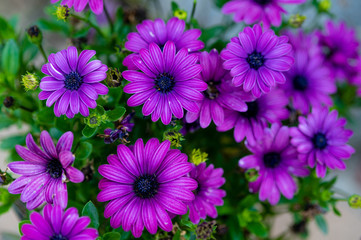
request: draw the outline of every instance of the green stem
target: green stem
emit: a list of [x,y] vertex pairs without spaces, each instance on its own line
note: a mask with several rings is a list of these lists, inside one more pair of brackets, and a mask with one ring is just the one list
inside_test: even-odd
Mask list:
[[197,3],[197,0],[194,0],[193,3],[191,14],[189,21],[189,23],[188,23],[190,27],[191,29],[192,27],[192,21],[194,17],[195,12]]
[[43,57],[45,62],[47,62],[48,61],[47,56],[44,49],[42,44],[40,43],[38,46],[39,49]]
[[100,35],[104,38],[106,38],[104,34],[99,27],[90,21],[90,20],[80,16],[73,14],[70,15],[75,18],[88,24],[97,31],[99,35]]
[[111,32],[112,34],[114,31],[114,25],[109,13],[106,6],[105,1],[104,4],[104,10],[105,14],[110,26]]

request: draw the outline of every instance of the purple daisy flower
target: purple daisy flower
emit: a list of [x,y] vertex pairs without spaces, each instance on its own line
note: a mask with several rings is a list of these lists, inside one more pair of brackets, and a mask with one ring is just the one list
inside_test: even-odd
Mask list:
[[[263,135],[264,128],[266,128],[268,122],[273,123],[277,123],[288,118],[289,112],[286,107],[288,103],[288,99],[285,95],[283,91],[279,89],[274,89],[269,93],[264,95],[257,99],[253,100],[250,94],[248,94],[248,101],[246,102],[248,109],[246,112],[226,111],[226,115],[224,123],[220,126],[217,127],[217,130],[222,132],[227,131],[234,128],[234,137],[236,142],[240,142],[246,137],[248,142],[253,143],[257,140],[257,138]],[[243,98],[247,100],[246,96]]]
[[43,100],[47,99],[46,106],[49,107],[55,103],[54,110],[55,115],[58,117],[64,114],[69,118],[73,118],[75,114],[80,113],[85,117],[89,115],[89,108],[95,108],[98,95],[106,95],[108,92],[108,88],[99,82],[107,77],[106,73],[108,69],[106,65],[102,64],[100,60],[96,60],[88,62],[96,53],[94,50],[83,50],[78,58],[77,48],[71,46],[55,54],[49,54],[49,63],[45,64],[41,69],[44,74],[49,75],[41,79],[40,88],[43,91],[39,93],[39,99]]
[[22,225],[21,230],[24,235],[21,238],[21,240],[69,240],[94,240],[98,237],[98,233],[96,229],[90,228],[86,228],[90,223],[90,218],[86,216],[79,217],[78,211],[75,207],[70,208],[65,211],[58,205],[53,205],[47,204],[43,210],[43,215],[37,212],[32,212],[30,215],[30,220],[32,224],[26,224]]
[[173,17],[165,24],[164,20],[160,19],[150,20],[145,20],[140,24],[137,25],[138,32],[132,32],[128,34],[127,38],[127,42],[125,44],[125,48],[134,53],[129,55],[124,59],[123,64],[130,69],[137,69],[132,60],[133,57],[138,55],[138,54],[142,48],[149,49],[149,43],[156,43],[162,50],[167,41],[172,41],[175,45],[176,52],[185,47],[189,52],[195,52],[200,50],[204,47],[204,43],[198,39],[201,34],[201,30],[197,29],[191,29],[185,31],[185,21],[177,18]]
[[355,29],[349,29],[343,21],[338,24],[333,22],[329,20],[326,23],[324,32],[317,32],[318,37],[320,45],[324,51],[325,64],[329,69],[331,74],[334,79],[343,79],[347,78],[348,74],[348,66],[351,61],[358,59],[358,52],[359,42],[358,42]]
[[223,61],[215,49],[209,52],[201,52],[199,62],[202,67],[202,71],[197,78],[202,80],[209,86],[203,93],[204,97],[203,101],[197,102],[200,111],[196,112],[188,112],[186,115],[186,121],[190,123],[194,122],[198,119],[200,119],[200,126],[204,128],[208,127],[212,120],[218,126],[222,124],[224,120],[224,108],[232,109],[238,111],[246,111],[247,107],[243,99],[241,93],[239,95],[240,89],[231,85],[231,77],[228,70],[225,70],[222,65]]
[[9,186],[8,191],[12,194],[21,194],[20,200],[26,203],[27,208],[30,210],[34,209],[39,206],[45,201],[49,203],[53,203],[53,198],[56,193],[66,191],[66,181],[70,181],[75,183],[79,183],[83,181],[84,177],[83,173],[79,170],[71,166],[75,158],[71,150],[73,139],[73,132],[67,132],[61,136],[56,146],[47,131],[42,131],[40,137],[40,143],[43,150],[40,149],[36,144],[31,134],[27,134],[26,141],[27,149],[17,144],[15,148],[20,157],[26,161],[22,161],[12,162],[8,164],[9,169],[15,173],[23,176],[18,178]]
[[320,107],[324,104],[330,107],[333,103],[332,99],[329,95],[336,92],[336,84],[330,76],[328,68],[324,66],[323,58],[314,35],[304,35],[301,31],[297,34],[287,33],[294,50],[295,64],[285,74],[287,80],[285,84],[281,86],[284,89],[287,96],[293,98],[293,105],[295,109],[299,110],[304,114],[309,113],[311,107]]
[[108,156],[108,160],[109,164],[101,165],[98,170],[100,174],[104,177],[99,183],[100,192],[97,198],[100,202],[110,201],[105,208],[104,214],[105,218],[111,217],[110,224],[113,228],[117,228],[121,226],[126,231],[131,231],[134,236],[138,238],[142,235],[144,227],[152,234],[156,234],[158,226],[163,230],[168,232],[172,230],[172,222],[169,214],[183,215],[187,213],[187,207],[186,202],[191,202],[194,198],[194,194],[191,192],[197,188],[197,182],[191,178],[186,176],[192,168],[191,164],[187,160],[187,156],[176,149],[170,150],[170,141],[166,141],[159,143],[158,139],[152,138],[144,145],[142,139],[138,139],[135,144],[129,148],[124,145],[118,145],[117,154]]
[[282,14],[287,12],[282,8],[280,4],[301,4],[307,1],[305,0],[233,0],[228,2],[223,6],[222,11],[225,14],[235,14],[233,18],[235,22],[239,22],[244,21],[248,25],[262,22],[265,27],[268,28],[272,25],[277,27],[281,25],[282,21]]
[[[74,9],[76,12],[80,12],[84,10],[84,9],[88,3],[90,8],[94,13],[98,15],[102,13],[103,11],[103,0],[62,0],[61,3],[61,5],[67,5],[69,8],[74,7]],[[52,5],[60,0],[51,0]]]
[[239,33],[238,37],[233,37],[230,43],[228,43],[226,49],[221,52],[221,56],[225,61],[223,65],[225,69],[229,69],[233,78],[232,81],[235,86],[242,86],[244,91],[249,92],[251,91],[255,97],[260,97],[262,93],[267,93],[277,84],[283,84],[286,80],[283,72],[288,71],[294,63],[294,59],[292,55],[292,47],[288,42],[288,36],[283,36],[279,37],[270,29],[262,33],[262,28],[257,24],[252,27],[246,27],[243,32]]
[[347,121],[343,118],[338,119],[338,112],[335,110],[330,111],[325,107],[321,109],[314,109],[310,115],[306,118],[302,116],[299,117],[299,123],[298,127],[291,128],[290,133],[292,137],[291,143],[296,147],[299,154],[299,159],[303,162],[307,163],[312,168],[316,166],[316,175],[323,178],[326,174],[327,168],[345,170],[346,166],[343,159],[348,159],[355,151],[347,142],[353,133],[352,131],[344,128]]
[[273,124],[270,128],[266,128],[261,139],[257,143],[252,145],[246,142],[246,147],[254,154],[244,157],[239,160],[239,166],[244,169],[254,169],[258,170],[259,176],[257,180],[249,183],[250,191],[253,192],[259,192],[259,199],[262,201],[268,200],[273,206],[279,202],[281,194],[288,199],[292,199],[297,189],[296,183],[292,177],[292,175],[303,177],[307,176],[309,172],[304,163],[298,160],[296,148],[291,145],[288,127],[277,124]]
[[144,103],[142,110],[143,115],[147,116],[151,114],[151,118],[154,122],[161,118],[161,121],[166,125],[170,123],[172,119],[172,114],[176,118],[183,118],[183,108],[191,112],[199,112],[199,107],[196,102],[204,100],[201,91],[207,90],[207,84],[203,81],[196,78],[203,68],[196,63],[198,58],[195,54],[189,55],[184,47],[176,53],[176,48],[174,42],[168,41],[164,46],[163,53],[157,44],[153,43],[149,44],[149,50],[145,49],[140,50],[139,56],[133,56],[134,63],[142,72],[131,70],[122,72],[124,78],[131,82],[124,87],[124,92],[134,95],[129,98],[127,102],[128,106],[132,107],[140,105]]
[[204,162],[196,166],[192,163],[192,170],[188,175],[192,178],[198,182],[198,187],[195,191],[195,198],[192,202],[188,203],[189,211],[189,217],[193,224],[199,224],[200,219],[205,219],[207,215],[213,218],[217,218],[217,211],[215,206],[223,206],[224,203],[222,198],[226,196],[226,192],[220,188],[225,182],[225,178],[222,177],[223,173],[223,168],[214,169],[213,163],[208,166],[208,168]]

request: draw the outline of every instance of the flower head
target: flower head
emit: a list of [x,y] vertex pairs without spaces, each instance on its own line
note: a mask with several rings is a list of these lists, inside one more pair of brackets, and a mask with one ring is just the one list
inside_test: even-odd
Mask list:
[[[246,137],[250,143],[254,143],[258,137],[263,135],[264,128],[266,128],[268,122],[273,123],[279,122],[288,118],[289,112],[286,107],[288,103],[288,99],[283,91],[279,89],[274,89],[269,93],[264,95],[257,99],[251,100],[254,98],[249,97],[246,103],[248,107],[247,112],[226,111],[225,123],[217,127],[217,130],[222,132],[234,128],[234,137],[236,142],[240,142]],[[246,95],[244,98],[246,99]]]
[[54,14],[57,18],[58,20],[62,20],[62,21],[66,22],[69,16],[69,7],[66,5],[61,5],[63,6],[58,6],[56,9],[56,10]]
[[22,78],[22,82],[26,91],[33,90],[35,90],[39,85],[39,81],[36,75],[32,73],[27,72],[27,74],[23,75]]
[[197,165],[192,164],[193,168],[189,174],[189,176],[198,182],[198,188],[194,191],[195,195],[195,198],[192,202],[188,203],[189,211],[190,211],[189,216],[190,220],[195,224],[199,223],[200,219],[206,219],[207,214],[212,218],[216,218],[218,214],[215,206],[223,206],[223,200],[222,198],[226,196],[226,192],[219,188],[225,183],[225,179],[222,177],[223,173],[223,168],[217,168],[216,170],[212,164],[207,167],[205,162],[204,162]]
[[326,21],[325,28],[324,32],[318,32],[319,43],[323,50],[324,57],[326,66],[328,67],[333,78],[338,79],[343,79],[348,77],[348,66],[351,61],[358,58],[358,51],[359,43],[356,34],[355,29],[349,29],[343,21],[338,24],[331,21]]
[[135,94],[128,99],[127,104],[132,107],[144,104],[142,111],[144,116],[152,115],[151,118],[154,122],[161,118],[161,121],[166,125],[170,123],[172,119],[172,115],[177,118],[183,118],[183,108],[191,112],[195,112],[199,111],[199,106],[195,103],[202,100],[203,96],[201,92],[207,88],[207,84],[195,77],[201,72],[201,66],[196,63],[198,57],[193,54],[188,56],[186,48],[179,50],[176,54],[176,48],[174,43],[170,41],[165,44],[162,52],[159,46],[154,43],[150,43],[149,50],[145,49],[140,50],[139,56],[133,56],[134,63],[142,72],[133,70],[123,71],[123,77],[127,80],[131,82],[124,87],[124,93]]
[[[88,3],[90,8],[94,13],[98,15],[102,13],[103,11],[103,0],[62,0],[61,3],[61,5],[67,5],[69,8],[74,7],[74,9],[76,12],[80,12],[84,10],[84,9]],[[52,5],[60,0],[51,0]]]
[[208,85],[207,89],[203,93],[204,97],[202,101],[197,102],[200,111],[196,112],[188,112],[186,116],[186,121],[189,123],[194,122],[198,119],[202,128],[205,128],[209,126],[212,120],[218,126],[223,124],[224,118],[224,109],[231,109],[239,111],[246,111],[247,107],[240,93],[241,89],[234,87],[231,83],[231,77],[228,70],[226,70],[222,67],[223,62],[216,49],[210,51],[210,53],[206,52],[201,52],[199,61],[203,71],[197,76],[197,79],[201,79]]
[[316,173],[318,177],[324,177],[326,174],[327,168],[345,170],[346,166],[343,159],[348,159],[355,151],[347,142],[353,133],[351,130],[344,129],[347,120],[343,118],[337,119],[338,114],[336,110],[329,112],[327,108],[325,107],[320,109],[314,109],[310,115],[306,118],[302,116],[299,117],[299,126],[291,129],[290,133],[292,137],[291,143],[296,147],[299,154],[299,159],[307,164],[312,168],[316,166]]
[[43,215],[37,212],[32,212],[30,215],[31,224],[23,224],[20,231],[24,234],[21,238],[21,240],[35,240],[44,239],[57,240],[80,239],[85,239],[94,240],[98,237],[98,233],[96,229],[90,228],[86,228],[90,222],[90,218],[86,216],[80,217],[79,216],[77,209],[73,207],[68,209],[65,211],[58,205],[53,205],[47,204],[44,208]]
[[235,22],[239,22],[244,21],[247,25],[262,22],[265,27],[268,28],[272,25],[273,26],[280,26],[282,22],[282,14],[287,12],[282,8],[280,4],[300,4],[306,2],[306,0],[232,0],[223,5],[222,12],[225,14],[235,14],[233,18]]
[[70,181],[76,183],[82,182],[84,178],[83,173],[79,170],[71,166],[75,158],[71,150],[73,139],[73,132],[67,132],[61,136],[56,146],[47,131],[42,131],[40,137],[40,143],[43,150],[40,149],[36,144],[31,134],[28,134],[26,138],[26,144],[28,149],[17,144],[15,148],[21,158],[26,161],[22,161],[12,162],[8,164],[9,169],[15,173],[21,175],[10,185],[8,189],[11,194],[21,194],[20,200],[26,203],[27,208],[30,210],[34,209],[39,206],[45,201],[49,203],[53,203],[53,198],[56,193],[62,191],[66,191],[66,181]]
[[336,84],[330,76],[328,68],[324,66],[323,58],[314,35],[304,35],[301,31],[297,34],[287,33],[290,38],[290,41],[293,46],[295,59],[297,59],[297,61],[285,75],[287,80],[285,84],[280,87],[284,89],[287,96],[293,98],[293,105],[295,109],[299,110],[304,114],[306,114],[310,111],[310,107],[321,107],[323,103],[328,106],[332,105],[333,101],[329,95],[336,92]]
[[158,226],[165,231],[172,231],[172,223],[170,214],[182,215],[187,213],[187,207],[186,202],[191,202],[194,198],[194,194],[191,192],[197,188],[197,182],[185,175],[192,169],[191,164],[187,162],[187,156],[176,149],[170,150],[171,141],[165,141],[161,143],[156,139],[152,138],[144,145],[142,139],[138,139],[134,146],[128,147],[124,145],[118,145],[117,154],[108,156],[108,164],[101,165],[98,170],[100,174],[104,177],[99,184],[100,192],[97,198],[100,202],[110,201],[105,208],[104,216],[107,218],[111,217],[110,224],[113,228],[117,228],[121,226],[126,231],[131,231],[135,237],[141,237],[144,227],[152,234],[156,234]]
[[230,43],[228,43],[226,49],[222,51],[221,56],[225,61],[223,65],[225,69],[229,69],[233,78],[232,81],[235,86],[242,86],[244,91],[249,92],[251,91],[255,97],[259,97],[263,93],[268,93],[277,83],[282,84],[286,82],[283,72],[288,71],[294,63],[294,59],[291,52],[292,48],[288,41],[288,36],[277,37],[272,30],[266,30],[263,34],[260,25],[256,24],[252,28],[246,27],[243,32],[239,33],[238,37],[233,37]]
[[292,199],[297,189],[297,187],[292,175],[303,177],[308,175],[309,171],[305,168],[305,164],[301,162],[297,159],[297,152],[290,142],[289,128],[278,124],[273,124],[271,127],[264,130],[263,135],[256,144],[252,144],[246,143],[246,147],[254,154],[245,157],[239,160],[239,167],[246,169],[254,169],[258,170],[259,178],[255,181],[249,183],[250,191],[254,192],[259,191],[259,199],[263,201],[267,200],[273,205],[277,204],[280,198],[281,193],[288,199]]
[[127,42],[125,44],[125,48],[134,53],[126,57],[123,62],[123,65],[127,66],[130,69],[137,69],[132,60],[133,57],[138,55],[138,54],[142,48],[149,49],[149,45],[153,43],[157,44],[162,50],[165,45],[167,41],[172,41],[175,45],[176,52],[183,48],[187,49],[188,52],[196,52],[204,47],[204,43],[198,39],[202,32],[198,29],[185,30],[185,21],[177,18],[173,16],[166,24],[163,19],[147,20],[143,21],[142,23],[137,25],[138,32],[133,32],[128,34],[127,38]]
[[72,46],[55,54],[51,54],[49,57],[49,63],[42,66],[42,72],[48,76],[42,78],[40,85],[40,89],[44,91],[39,93],[39,99],[43,100],[47,99],[46,106],[49,107],[55,103],[54,108],[54,114],[58,117],[64,114],[69,118],[73,118],[75,114],[80,113],[85,117],[89,115],[89,108],[95,108],[98,95],[104,95],[108,93],[108,88],[99,82],[106,78],[106,72],[108,69],[106,65],[102,64],[100,60],[96,60],[88,62],[95,54],[95,50],[83,50],[79,56],[76,48]]

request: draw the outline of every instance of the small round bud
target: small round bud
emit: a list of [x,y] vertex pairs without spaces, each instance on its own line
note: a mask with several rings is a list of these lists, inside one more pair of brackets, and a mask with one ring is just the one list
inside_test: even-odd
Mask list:
[[300,28],[305,20],[306,20],[306,16],[298,15],[300,14],[294,14],[296,15],[292,15],[289,20],[289,25],[294,28]]
[[14,98],[10,96],[8,96],[4,99],[3,104],[6,108],[9,108],[13,106],[14,104]]
[[63,22],[67,21],[67,20],[69,16],[69,7],[66,5],[62,5],[57,7],[55,12],[54,15],[56,15],[57,19],[60,20],[65,21]]
[[34,25],[27,29],[27,35],[30,42],[37,45],[41,44],[42,40],[42,33],[40,29],[39,29],[37,25]]
[[203,162],[207,161],[208,159],[208,154],[204,152],[201,152],[200,149],[193,149],[192,154],[191,152],[190,160],[193,164],[198,165]]
[[174,16],[180,19],[181,20],[186,20],[187,18],[187,12],[183,10],[179,9],[178,9],[174,11]]
[[348,203],[351,208],[361,208],[361,196],[360,196],[356,194],[355,194],[351,196],[350,196],[348,200]]
[[318,8],[320,12],[328,12],[330,10],[331,6],[331,1],[329,0],[321,0],[319,3]]
[[23,75],[22,78],[22,84],[23,84],[26,91],[33,90],[34,90],[39,86],[39,82],[37,76],[35,74],[27,72],[27,74]]

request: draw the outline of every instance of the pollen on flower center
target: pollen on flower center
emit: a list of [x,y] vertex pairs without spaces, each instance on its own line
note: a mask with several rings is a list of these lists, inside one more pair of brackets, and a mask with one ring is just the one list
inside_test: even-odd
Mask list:
[[63,169],[62,165],[58,159],[52,159],[48,164],[46,170],[46,171],[52,178],[56,179],[62,176]]
[[270,3],[271,2],[273,1],[271,0],[253,0],[254,2],[259,4],[262,5],[266,5]]
[[317,135],[316,133],[312,139],[312,142],[316,148],[320,149],[324,149],[327,145],[327,141],[326,136],[322,133],[317,133]]
[[136,195],[144,199],[151,198],[156,195],[159,185],[159,183],[158,183],[155,175],[144,175],[142,176],[137,178],[134,183],[133,185],[133,189]]
[[65,75],[65,88],[69,90],[78,90],[80,87],[83,81],[82,77],[76,72],[70,72],[69,74]]
[[254,52],[248,55],[247,59],[246,59],[252,69],[258,70],[264,64],[265,60],[263,55],[262,54],[255,51]]
[[55,235],[50,238],[50,240],[68,240],[68,238],[64,236],[63,236],[60,234],[56,235]]
[[173,88],[175,84],[174,77],[172,76],[168,73],[162,73],[164,74],[160,74],[155,80],[155,88],[159,91],[163,93],[167,93],[171,91]]
[[280,163],[281,161],[281,157],[279,153],[271,152],[266,154],[263,157],[263,161],[265,166],[269,168],[273,168],[277,167]]
[[207,90],[204,91],[205,96],[209,99],[214,99],[218,97],[219,93],[219,91],[216,86],[219,84],[213,81],[209,81],[208,83],[207,81],[208,86]]
[[240,112],[241,115],[246,118],[256,118],[258,114],[259,110],[259,107],[257,101],[252,101],[254,102],[246,102],[248,108],[246,112]]
[[293,82],[292,82],[295,89],[301,91],[303,91],[307,89],[308,85],[308,81],[304,76],[298,75],[293,78]]

